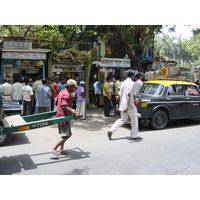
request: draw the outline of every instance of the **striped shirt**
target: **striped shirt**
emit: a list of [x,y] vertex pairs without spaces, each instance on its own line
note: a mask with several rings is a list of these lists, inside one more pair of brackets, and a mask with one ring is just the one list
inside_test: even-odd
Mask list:
[[37,93],[38,99],[37,97],[38,103],[38,107],[49,107],[51,104],[50,95],[51,97],[51,91],[49,87],[47,85],[43,84],[41,85],[39,85],[37,89]]

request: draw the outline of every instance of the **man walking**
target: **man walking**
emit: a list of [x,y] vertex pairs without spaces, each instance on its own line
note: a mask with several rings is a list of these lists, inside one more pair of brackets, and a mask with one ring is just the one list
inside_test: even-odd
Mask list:
[[85,93],[85,88],[84,88],[86,83],[83,81],[82,82],[81,80],[80,85],[76,91],[75,94],[76,92],[77,102],[77,111],[83,115],[84,116],[80,119],[85,119],[85,100],[86,102]]
[[137,109],[135,105],[134,104],[133,92],[134,88],[134,83],[133,81],[134,73],[130,71],[128,71],[127,76],[127,78],[122,84],[119,92],[120,100],[119,110],[121,111],[121,119],[118,119],[112,126],[108,131],[108,137],[111,141],[111,137],[113,133],[114,132],[125,123],[127,122],[129,116],[131,124],[131,128],[130,139],[136,140],[140,140],[143,138],[139,137],[138,136],[138,122]]
[[[75,110],[71,109],[71,101],[72,103],[71,93],[76,90],[76,86],[77,84],[75,80],[71,79],[70,79],[67,81],[66,88],[61,91],[58,95],[56,102],[57,106],[57,112],[56,117],[61,117],[68,116],[72,115],[76,117],[76,118],[80,118],[81,117],[80,113],[76,112]],[[68,121],[58,124],[58,127],[59,133],[61,136],[61,138],[59,142],[55,144],[56,145],[49,149],[49,152],[57,156],[65,154],[64,147],[65,142],[70,138],[72,134],[71,131],[70,121]],[[59,152],[57,152],[57,149],[59,146],[60,148]]]

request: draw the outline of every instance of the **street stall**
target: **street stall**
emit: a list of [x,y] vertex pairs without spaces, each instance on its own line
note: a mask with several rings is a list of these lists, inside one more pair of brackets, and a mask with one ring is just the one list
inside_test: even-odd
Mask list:
[[17,41],[4,41],[3,43],[3,47],[0,49],[1,53],[0,77],[0,82],[2,82],[2,78],[6,78],[12,83],[14,78],[20,78],[21,75],[24,70],[26,72],[26,76],[30,78],[36,78],[40,74],[43,78],[47,76],[47,71],[46,66],[47,62],[47,53],[51,51],[48,49],[36,49],[32,48],[32,44],[31,42],[23,41],[15,42]]
[[52,74],[53,76],[57,76],[61,78],[65,78],[68,79],[72,78],[76,80],[79,84],[80,80],[84,80],[84,64],[89,58],[89,52],[83,51],[79,51],[75,49],[71,48],[71,49],[66,50],[56,53],[53,54]]
[[192,82],[196,82],[200,77],[200,70],[198,69],[193,69],[185,68],[178,66],[175,65],[178,64],[174,61],[168,61],[170,62],[164,61],[166,62],[154,62],[152,65],[152,70],[149,71],[145,73],[145,80],[156,80],[154,79],[161,80],[165,80],[163,79],[172,80],[179,80]]
[[[95,78],[94,81],[99,81],[103,84],[108,76],[111,77],[122,76],[126,77],[126,70],[130,68],[131,66],[131,61],[130,59],[116,58],[101,58],[100,61],[94,61],[93,63],[97,68],[96,80]],[[99,103],[102,107],[103,103],[103,97],[102,93],[99,97]],[[93,90],[89,92],[91,97],[94,96],[94,90]],[[91,83],[92,86],[95,83]],[[113,81],[115,81],[114,79]]]
[[52,68],[52,75],[55,76],[56,76],[68,79],[72,78],[73,79],[77,81],[78,82],[80,82],[80,80],[84,80],[84,65],[80,63],[69,63],[65,62],[67,63],[62,64],[64,63],[53,63]]
[[[103,72],[104,70],[107,75],[108,76],[116,76],[118,75],[123,76],[126,70],[131,67],[131,60],[129,59],[113,58],[101,58],[99,63],[98,64],[99,68],[98,77],[100,79],[102,78],[100,74],[101,74],[102,70]],[[105,82],[105,75],[103,80],[100,81]]]

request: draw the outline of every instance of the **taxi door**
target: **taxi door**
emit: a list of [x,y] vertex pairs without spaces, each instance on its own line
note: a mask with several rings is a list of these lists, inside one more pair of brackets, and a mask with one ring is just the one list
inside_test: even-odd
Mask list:
[[187,85],[189,86],[185,86],[185,91],[186,107],[186,116],[192,117],[192,116],[196,117],[194,116],[200,116],[200,95],[199,90],[198,90],[196,85]]
[[184,89],[182,85],[172,85],[168,87],[168,91],[166,99],[167,103],[168,106],[170,110],[172,120],[174,118],[180,118],[185,116],[186,110],[186,105],[184,93]]

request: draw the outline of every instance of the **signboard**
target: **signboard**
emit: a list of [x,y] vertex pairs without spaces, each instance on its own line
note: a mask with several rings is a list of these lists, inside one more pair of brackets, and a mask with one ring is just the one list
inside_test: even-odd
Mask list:
[[101,58],[100,63],[101,61],[101,65],[99,66],[104,67],[130,67],[131,65],[131,60],[129,59],[125,59],[109,58]]
[[34,59],[39,60],[37,59],[45,60],[46,58],[46,53],[31,53],[15,52],[3,52],[2,54],[2,58],[5,59]]

